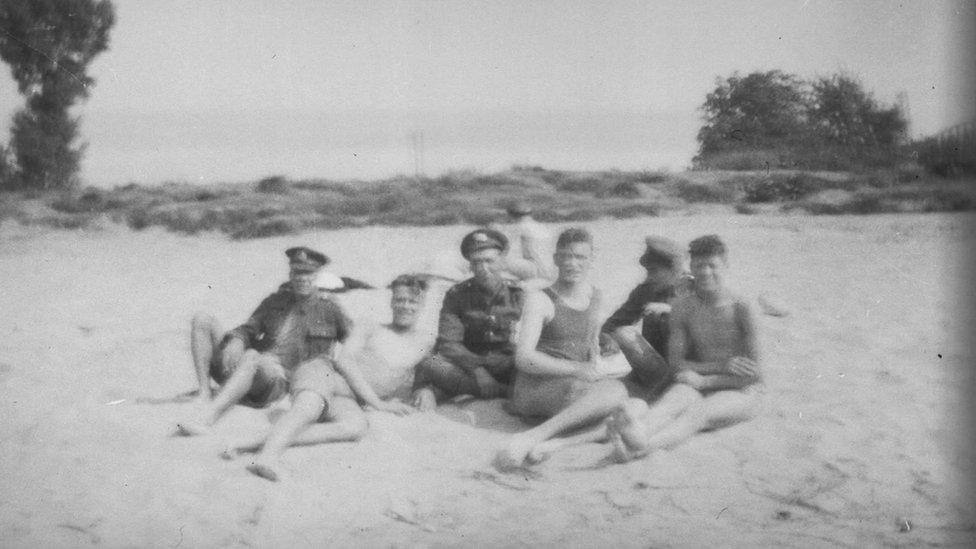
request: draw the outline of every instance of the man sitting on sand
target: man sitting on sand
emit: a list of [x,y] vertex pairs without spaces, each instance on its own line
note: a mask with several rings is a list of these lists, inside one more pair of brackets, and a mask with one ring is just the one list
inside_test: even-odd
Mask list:
[[748,302],[730,292],[723,283],[728,264],[726,247],[717,235],[707,235],[690,242],[691,270],[694,280],[692,293],[674,300],[670,324],[669,361],[676,368],[675,383],[650,407],[642,399],[630,399],[607,425],[616,458],[623,461],[643,456],[655,449],[674,446],[700,431],[718,428],[749,419],[757,412],[762,384],[755,321]]
[[460,245],[462,255],[469,263],[474,276],[451,287],[445,295],[440,313],[436,353],[418,366],[416,383],[415,403],[421,411],[433,410],[440,399],[467,394],[482,398],[498,398],[506,396],[514,371],[514,359],[513,330],[521,315],[523,291],[516,283],[503,279],[500,275],[508,242],[504,234],[492,229],[479,229],[465,236]]
[[[668,355],[669,321],[672,301],[683,283],[682,253],[677,244],[665,238],[650,236],[645,239],[645,250],[639,260],[646,272],[646,279],[632,290],[627,299],[603,324],[602,331],[614,341],[626,357],[632,369],[626,380],[638,386],[641,393],[654,394],[673,380],[673,372],[666,359]],[[643,323],[639,332],[633,326],[638,322]]]
[[402,402],[399,398],[409,398],[416,365],[432,350],[433,337],[417,326],[418,317],[423,307],[428,284],[417,276],[401,275],[390,284],[392,319],[390,323],[353,331],[335,361],[317,360],[305,363],[296,371],[291,388],[292,406],[275,424],[266,438],[260,441],[235,446],[235,452],[259,452],[254,462],[246,467],[254,474],[273,481],[279,479],[279,458],[288,446],[359,440],[366,432],[368,424],[365,414],[357,402],[357,396],[364,405],[377,410],[402,415],[413,412],[414,408]]
[[623,384],[617,380],[607,379],[600,373],[598,341],[600,294],[588,281],[593,251],[592,238],[585,229],[572,228],[559,235],[554,257],[558,274],[557,279],[551,287],[527,296],[516,351],[516,365],[518,369],[508,410],[518,416],[549,418],[530,430],[514,435],[497,458],[497,465],[503,469],[520,467],[532,455],[535,448],[559,433],[601,420],[620,408],[627,399],[627,392]]
[[[327,362],[336,343],[345,339],[352,325],[338,304],[320,293],[315,285],[316,273],[330,260],[323,254],[305,247],[295,247],[285,251],[289,261],[289,281],[276,292],[263,300],[248,321],[222,336],[216,322],[206,315],[199,314],[194,317],[191,335],[191,349],[198,378],[203,409],[199,418],[181,422],[177,426],[177,433],[184,435],[205,434],[231,406],[240,401],[256,407],[265,407],[287,394],[290,379],[298,367],[308,362]],[[210,376],[222,386],[216,397],[210,400]]]

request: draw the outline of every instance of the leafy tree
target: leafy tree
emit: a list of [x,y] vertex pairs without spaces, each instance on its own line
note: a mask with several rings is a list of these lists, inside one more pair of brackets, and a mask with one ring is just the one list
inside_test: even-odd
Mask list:
[[780,148],[785,144],[798,139],[805,131],[806,98],[802,82],[793,75],[777,70],[765,72],[757,72],[741,77],[737,72],[725,80],[719,79],[715,90],[708,94],[702,107],[705,123],[698,133],[698,140],[700,144],[699,157],[731,150],[756,150]]
[[26,107],[14,115],[10,145],[13,150],[22,185],[44,189],[71,186],[74,182],[83,148],[74,144],[77,135],[78,119],[70,116],[68,109],[79,100],[87,98],[95,80],[86,74],[87,66],[100,53],[108,48],[109,32],[115,21],[114,8],[109,0],[0,0],[0,59],[8,63],[19,90],[26,98]]
[[822,77],[811,83],[776,70],[740,76],[737,72],[725,80],[719,79],[715,90],[708,94],[701,108],[705,122],[698,134],[699,154],[694,158],[695,165],[731,169],[755,169],[773,166],[815,169],[856,169],[897,164],[902,160],[907,120],[899,107],[881,105],[852,77],[845,75]]
[[907,121],[898,106],[886,107],[879,105],[870,94],[865,91],[857,80],[852,77],[844,75],[834,75],[829,77],[821,77],[812,84],[812,103],[810,107],[810,121],[828,144],[858,148],[869,147],[892,147],[902,143],[907,129]]

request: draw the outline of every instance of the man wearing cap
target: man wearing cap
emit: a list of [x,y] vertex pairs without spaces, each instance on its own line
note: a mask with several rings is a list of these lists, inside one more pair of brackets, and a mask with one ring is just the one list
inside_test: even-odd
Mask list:
[[520,318],[523,300],[523,290],[515,283],[504,279],[499,275],[504,266],[504,256],[508,249],[508,239],[497,230],[485,228],[474,231],[465,236],[461,243],[461,255],[468,261],[474,276],[451,287],[445,295],[440,314],[436,352],[418,366],[414,396],[416,406],[423,411],[434,409],[439,398],[468,394],[483,398],[505,397],[514,373],[514,328]]
[[518,278],[522,280],[540,279],[544,281],[540,286],[547,286],[555,276],[550,254],[548,250],[552,237],[549,231],[532,217],[533,210],[527,202],[521,201],[515,201],[508,206],[506,210],[512,220],[518,242],[520,246],[520,256],[507,256],[506,261],[506,269]]
[[[603,324],[601,331],[619,346],[633,369],[626,380],[651,390],[663,388],[670,380],[673,373],[666,362],[669,331],[670,301],[675,297],[685,281],[683,274],[683,254],[677,244],[666,238],[650,236],[645,239],[645,250],[639,261],[646,271],[646,279],[631,291],[627,299]],[[639,333],[633,326],[640,321],[642,325]]]
[[[177,432],[183,435],[206,434],[222,415],[238,401],[257,407],[264,407],[278,400],[287,393],[294,374],[299,367],[310,362],[330,361],[336,343],[345,339],[352,325],[338,304],[320,293],[315,284],[317,272],[330,261],[324,254],[305,247],[295,247],[285,251],[289,264],[289,281],[281,286],[278,291],[265,298],[247,321],[226,334],[221,334],[217,323],[207,315],[195,314],[191,334],[191,349],[200,387],[200,398],[205,403],[199,419],[179,422]],[[222,386],[216,397],[211,400],[210,377]]]

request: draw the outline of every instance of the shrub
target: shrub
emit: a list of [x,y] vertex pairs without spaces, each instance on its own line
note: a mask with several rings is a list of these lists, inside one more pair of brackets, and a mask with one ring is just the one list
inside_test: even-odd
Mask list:
[[632,199],[641,197],[642,195],[639,184],[632,181],[621,181],[611,186],[613,187],[603,189],[595,195],[599,198],[604,198],[611,197]]
[[289,188],[289,184],[285,177],[281,176],[271,176],[261,179],[256,186],[256,190],[261,193],[274,194],[284,194],[288,192]]
[[231,232],[230,236],[235,240],[261,238],[291,234],[297,234],[302,227],[301,224],[294,219],[282,216],[279,216],[261,220],[257,222],[239,227]]
[[674,185],[673,190],[676,195],[683,200],[690,203],[702,202],[725,203],[731,203],[735,200],[736,191],[733,186],[720,183],[699,183],[682,179],[678,179]]
[[80,194],[68,191],[61,194],[50,203],[51,208],[59,212],[68,213],[96,212],[105,209],[105,202],[102,192],[94,188],[89,188]]
[[653,203],[641,203],[637,204],[631,204],[609,208],[605,212],[608,216],[619,219],[638,217],[656,217],[660,215],[661,211],[660,205]]
[[757,179],[746,182],[743,188],[745,201],[751,203],[762,203],[780,201],[795,201],[814,193],[836,186],[828,181],[802,173],[795,174],[769,174]]
[[760,212],[759,208],[754,205],[746,203],[739,203],[735,205],[735,211],[740,214],[747,215],[752,215],[756,214]]

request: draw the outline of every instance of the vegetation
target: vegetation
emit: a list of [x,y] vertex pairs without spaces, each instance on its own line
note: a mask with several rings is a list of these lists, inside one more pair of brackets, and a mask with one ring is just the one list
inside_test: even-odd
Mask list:
[[788,211],[815,214],[855,214],[976,210],[976,186],[973,181],[936,179],[918,170],[880,171],[861,174],[831,172],[773,171],[688,172],[677,174],[661,172],[571,172],[515,168],[501,173],[452,172],[433,179],[398,178],[376,181],[289,180],[280,176],[265,178],[251,185],[229,184],[202,186],[174,183],[145,187],[133,184],[109,190],[90,188],[51,193],[9,192],[0,211],[0,219],[10,219],[25,224],[71,229],[121,223],[135,230],[159,227],[185,234],[216,230],[236,239],[259,238],[305,231],[371,225],[399,226],[480,225],[505,219],[505,207],[515,195],[532,203],[538,219],[548,222],[568,222],[677,214],[693,211],[701,205],[712,205],[748,215]]
[[107,0],[9,0],[0,3],[0,59],[9,64],[20,93],[26,97],[26,106],[13,115],[10,145],[16,162],[13,166],[7,161],[5,149],[0,154],[0,188],[28,188],[44,190],[69,187],[75,184],[79,164],[84,147],[75,143],[78,133],[79,119],[70,115],[69,108],[79,100],[87,98],[95,81],[85,71],[94,58],[108,47],[108,34],[115,21],[113,5]]
[[720,79],[701,107],[705,122],[698,134],[699,150],[693,164],[700,169],[747,170],[769,169],[858,170],[898,167],[909,157],[905,139],[907,121],[900,107],[881,105],[850,75],[835,75],[807,81],[778,70],[741,75],[736,73],[725,79]]

